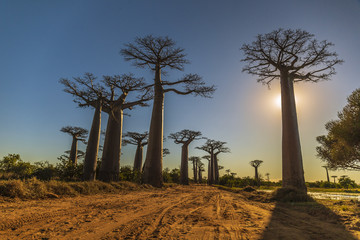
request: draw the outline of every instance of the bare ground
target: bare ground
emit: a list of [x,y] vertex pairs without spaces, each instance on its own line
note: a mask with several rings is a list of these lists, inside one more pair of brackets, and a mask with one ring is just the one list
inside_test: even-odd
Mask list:
[[189,186],[179,186],[163,189],[145,189],[117,194],[106,194],[57,199],[17,201],[4,201],[0,203],[0,239],[147,239],[357,239],[358,229],[347,230],[345,221],[326,207],[317,203],[298,205],[269,202],[265,193],[234,193],[203,185],[193,185]]

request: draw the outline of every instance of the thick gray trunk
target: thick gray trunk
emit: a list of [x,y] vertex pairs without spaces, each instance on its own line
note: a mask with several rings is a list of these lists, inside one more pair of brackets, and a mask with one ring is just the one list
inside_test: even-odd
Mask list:
[[297,119],[295,99],[293,85],[293,79],[290,78],[287,72],[283,71],[282,70],[280,79],[281,85],[281,93],[282,115],[282,156],[283,172],[283,187],[292,187],[305,192],[307,191],[304,178],[304,174],[301,150]]
[[77,139],[74,135],[73,137],[72,144],[70,152],[70,159],[74,165],[77,165]]
[[211,151],[210,156],[211,154],[210,163],[210,172],[209,181],[209,185],[212,185],[214,182],[215,169],[214,158],[213,149],[211,149]]
[[328,170],[329,169],[325,168],[326,170],[327,177],[327,181],[330,182]]
[[258,183],[259,182],[258,169],[258,167],[254,167],[255,169],[255,179]]
[[144,166],[143,181],[145,183],[150,184],[156,187],[161,187],[163,184],[162,171],[163,149],[163,120],[164,98],[164,92],[161,83],[160,68],[156,66],[155,75],[154,96],[154,100],[149,133],[149,137],[146,157]]
[[217,154],[214,154],[214,180],[215,184],[218,184],[219,182],[219,170],[218,163]]
[[137,145],[136,154],[135,153],[134,164],[134,168],[133,166],[134,171],[137,170],[135,171],[141,172],[142,165],[143,151],[143,147],[140,142],[140,144]]
[[95,180],[98,151],[100,138],[101,124],[101,119],[102,103],[99,101],[96,106],[92,124],[89,136],[88,141],[84,163],[83,179],[86,181],[91,181]]
[[197,179],[196,174],[196,170],[195,161],[193,161],[193,172],[194,178],[194,182],[196,182],[196,177]]
[[197,161],[194,161],[194,181],[196,184],[197,180],[197,174],[198,168]]
[[117,108],[113,113],[109,113],[109,116],[106,131],[103,152],[102,159],[99,176],[100,180],[108,182],[113,181],[118,181],[119,179],[120,158],[121,150],[122,127],[123,121],[123,110]]
[[208,176],[207,183],[210,184],[211,172],[211,161],[208,161]]
[[198,173],[199,178],[197,179],[199,179],[199,183],[202,183],[202,172],[199,168]]
[[180,183],[184,185],[188,185],[189,184],[188,175],[188,144],[184,144],[182,147],[181,159],[180,174]]

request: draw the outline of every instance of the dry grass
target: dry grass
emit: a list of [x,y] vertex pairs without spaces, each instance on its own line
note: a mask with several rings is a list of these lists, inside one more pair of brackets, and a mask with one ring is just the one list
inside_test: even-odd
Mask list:
[[77,182],[47,181],[41,181],[35,178],[25,180],[0,180],[0,196],[6,200],[15,198],[24,199],[35,199],[56,198],[64,196],[70,196],[87,195],[109,193],[116,193],[135,190],[152,188],[151,186],[138,184],[130,182],[117,182],[105,183],[100,181],[82,182]]

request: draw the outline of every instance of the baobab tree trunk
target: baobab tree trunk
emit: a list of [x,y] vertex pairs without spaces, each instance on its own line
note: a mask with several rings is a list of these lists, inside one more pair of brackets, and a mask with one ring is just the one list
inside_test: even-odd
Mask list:
[[141,143],[140,142],[137,146],[137,147],[134,160],[134,168],[133,166],[134,171],[137,170],[135,171],[141,172],[142,165],[143,151],[143,147]]
[[180,175],[180,184],[187,185],[189,184],[188,173],[188,144],[183,144],[182,149],[181,158]]
[[122,129],[123,119],[123,111],[121,108],[109,113],[109,116],[106,131],[103,151],[102,160],[100,168],[99,177],[100,180],[108,182],[113,181],[118,181],[119,179],[120,158],[121,150]]
[[92,124],[89,136],[88,141],[84,163],[83,179],[86,181],[91,181],[95,180],[98,151],[100,138],[101,124],[101,117],[102,105],[101,101],[98,101],[96,106]]
[[77,139],[74,135],[73,137],[72,144],[70,152],[70,159],[74,165],[77,165]]
[[259,180],[258,171],[258,167],[254,167],[255,169],[255,180],[257,183],[258,184],[259,184]]
[[160,67],[156,65],[155,74],[154,99],[152,114],[149,132],[149,137],[146,157],[144,167],[143,182],[152,185],[156,187],[160,187],[163,185],[162,170],[163,148],[163,120],[164,98],[164,92],[163,88],[161,84]]
[[304,192],[308,191],[307,190],[305,183],[301,149],[298,127],[296,108],[293,84],[293,80],[286,71],[281,71],[280,79],[281,87],[281,95],[282,117],[282,145],[283,183],[282,187],[292,187]]
[[330,182],[328,170],[328,168],[324,168],[326,169],[327,179],[327,181]]
[[210,166],[210,170],[209,185],[212,185],[214,182],[215,169],[214,158],[213,150],[211,150]]
[[207,182],[210,186],[211,169],[211,160],[208,160],[208,177]]
[[218,184],[219,180],[219,170],[218,165],[217,154],[214,154],[214,180],[215,184]]
[[197,180],[197,170],[196,163],[197,162],[193,161],[193,169],[194,181],[196,184]]
[[198,173],[198,179],[199,181],[197,182],[202,183],[202,172],[199,168]]

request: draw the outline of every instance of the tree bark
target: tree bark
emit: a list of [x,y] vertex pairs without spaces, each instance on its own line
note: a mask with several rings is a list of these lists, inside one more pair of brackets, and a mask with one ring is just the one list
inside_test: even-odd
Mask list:
[[134,165],[133,169],[139,172],[140,174],[142,167],[143,150],[143,147],[141,143],[138,143],[135,156],[134,161]]
[[210,162],[210,172],[209,181],[209,185],[212,185],[214,182],[215,168],[214,159],[214,155],[212,147],[211,150],[210,157],[211,155]]
[[70,159],[74,165],[77,165],[77,141],[78,141],[76,137],[77,136],[73,136],[72,144],[70,154]]
[[255,180],[257,183],[258,185],[259,181],[258,170],[258,167],[254,167],[255,169]]
[[305,183],[301,149],[298,127],[296,108],[293,84],[293,79],[289,75],[287,71],[281,71],[280,79],[281,87],[281,95],[282,117],[282,162],[283,166],[282,170],[283,178],[283,187],[292,187],[304,192],[308,191],[307,190]]
[[218,163],[217,154],[214,154],[214,180],[215,184],[218,184],[219,180],[219,170]]
[[109,113],[109,116],[106,131],[103,151],[102,160],[100,168],[99,179],[106,182],[115,181],[119,180],[120,159],[121,149],[122,130],[123,118],[123,109],[114,109],[113,113]]
[[96,174],[96,168],[98,153],[100,137],[101,125],[101,117],[102,105],[101,101],[98,101],[96,106],[92,124],[88,140],[88,144],[86,149],[86,153],[84,162],[83,179],[86,181],[91,181],[95,180]]
[[197,182],[202,183],[202,172],[199,168],[198,173],[199,177],[198,178],[199,181]]
[[161,187],[163,184],[162,171],[163,149],[163,121],[164,99],[164,92],[163,88],[161,84],[161,71],[159,66],[156,66],[155,73],[154,98],[152,114],[149,132],[149,137],[146,157],[144,167],[143,182],[152,185],[156,187]]
[[197,172],[195,164],[195,161],[193,161],[193,168],[194,182],[197,182],[197,175],[196,177]]
[[185,185],[189,185],[188,172],[188,144],[183,144],[182,149],[181,158],[180,175],[180,184]]
[[208,177],[207,182],[210,186],[211,171],[211,160],[209,160],[208,163]]
[[330,182],[328,170],[329,169],[325,168],[326,169],[327,177],[327,181]]

